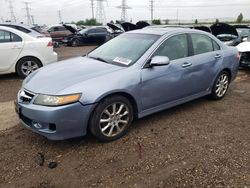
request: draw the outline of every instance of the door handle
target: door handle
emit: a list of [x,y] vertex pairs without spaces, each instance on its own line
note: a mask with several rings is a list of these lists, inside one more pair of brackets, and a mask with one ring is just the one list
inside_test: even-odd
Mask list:
[[221,58],[222,56],[220,54],[216,54],[215,57],[217,59]]
[[184,68],[192,66],[192,63],[190,63],[186,62],[182,64],[182,68]]

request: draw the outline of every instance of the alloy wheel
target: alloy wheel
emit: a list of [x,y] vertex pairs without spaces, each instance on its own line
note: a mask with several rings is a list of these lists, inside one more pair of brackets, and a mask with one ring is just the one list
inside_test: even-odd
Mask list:
[[36,62],[32,61],[26,61],[22,64],[21,69],[22,73],[26,76],[27,76],[36,70],[39,69],[39,66]]
[[216,85],[215,92],[216,90],[216,95],[219,97],[223,97],[227,91],[229,84],[229,78],[227,74],[221,74],[218,79]]
[[114,137],[121,133],[126,127],[128,124],[130,120],[129,111],[129,109],[126,104],[122,103],[118,102],[120,103],[114,103],[105,108],[101,114],[100,119],[99,125],[101,130],[102,134],[108,137]]

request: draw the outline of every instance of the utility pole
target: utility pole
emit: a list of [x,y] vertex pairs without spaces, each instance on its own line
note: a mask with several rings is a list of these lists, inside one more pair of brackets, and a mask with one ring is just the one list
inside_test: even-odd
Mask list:
[[97,5],[96,12],[97,10],[96,17],[98,23],[106,24],[106,16],[103,3],[104,3],[105,0],[95,0],[97,1]]
[[127,21],[128,17],[127,19],[128,16],[127,15],[127,9],[131,9],[131,7],[130,7],[126,4],[126,0],[122,0],[122,4],[121,5],[116,8],[118,8],[122,9],[121,17],[121,21]]
[[16,22],[16,16],[15,18],[14,8],[12,2],[14,1],[10,0],[7,0],[7,1],[9,4],[9,8],[11,16],[11,22]]
[[94,0],[90,0],[91,2],[92,15],[92,19],[94,19]]
[[150,4],[151,16],[151,24],[153,22],[154,12],[154,0],[150,0]]
[[30,2],[24,2],[26,13],[27,20],[27,24],[30,25],[32,24],[32,17],[30,13],[30,10],[32,9],[29,8]]
[[61,10],[58,10],[58,13],[59,23],[62,23],[62,17]]
[[32,24],[35,24],[34,16],[32,14],[31,16]]

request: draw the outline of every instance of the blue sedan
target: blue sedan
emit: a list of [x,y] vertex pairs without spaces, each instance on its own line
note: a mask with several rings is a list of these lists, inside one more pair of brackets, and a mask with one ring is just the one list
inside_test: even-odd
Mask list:
[[137,30],[120,35],[84,56],[49,65],[33,73],[24,80],[22,87],[17,96],[16,109],[21,122],[27,128],[52,140],[61,140],[85,135],[89,132],[101,141],[111,141],[122,137],[127,131],[134,119],[140,118],[207,95],[216,100],[221,99],[226,95],[229,85],[236,77],[239,64],[239,55],[236,48],[226,46],[213,36],[207,33],[196,30],[176,28],[165,28],[163,29],[153,29]]

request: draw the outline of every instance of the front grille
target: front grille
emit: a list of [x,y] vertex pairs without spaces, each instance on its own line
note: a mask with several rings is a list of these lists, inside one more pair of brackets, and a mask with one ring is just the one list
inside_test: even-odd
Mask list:
[[20,102],[23,103],[29,104],[32,100],[34,97],[36,95],[26,90],[22,90],[20,93]]

